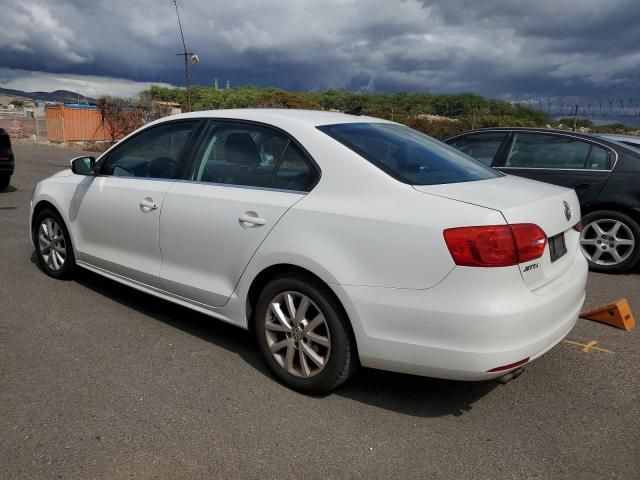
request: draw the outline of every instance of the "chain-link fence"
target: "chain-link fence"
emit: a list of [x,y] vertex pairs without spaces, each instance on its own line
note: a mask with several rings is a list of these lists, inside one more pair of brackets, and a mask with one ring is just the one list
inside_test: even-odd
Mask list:
[[438,138],[444,138],[466,130],[488,127],[532,127],[553,128],[578,131],[586,133],[611,133],[640,135],[640,102],[634,99],[578,102],[560,99],[533,99],[509,102],[485,99],[477,96],[470,101],[462,96],[453,99],[416,107],[409,105],[400,106],[389,104],[380,109],[363,112],[403,123]]
[[[323,102],[317,101],[314,108],[338,111],[352,111],[353,105],[360,106],[363,114],[386,118],[405,124],[438,138],[445,138],[465,130],[487,127],[549,127],[586,132],[604,132],[640,135],[640,101],[633,99],[586,101],[578,102],[559,98],[531,99],[509,102],[489,99],[469,94],[454,95],[402,94],[383,96],[349,94],[345,101],[336,102],[331,98]],[[0,110],[0,127],[8,131],[14,141],[34,143],[54,142],[59,143],[81,143],[87,148],[103,149],[110,144],[146,122],[169,114],[153,103],[116,102],[117,98],[104,103],[101,116],[97,113],[65,108],[66,115],[56,115],[53,109],[48,109],[47,117],[29,116],[28,112]],[[283,101],[270,106],[284,108],[301,108],[296,104]],[[257,106],[248,101],[242,107]],[[283,91],[282,95],[294,95]]]
[[44,143],[48,142],[48,134],[47,123],[44,117],[34,116],[36,117],[30,117],[20,113],[0,113],[0,127],[7,131],[14,142],[37,143]]

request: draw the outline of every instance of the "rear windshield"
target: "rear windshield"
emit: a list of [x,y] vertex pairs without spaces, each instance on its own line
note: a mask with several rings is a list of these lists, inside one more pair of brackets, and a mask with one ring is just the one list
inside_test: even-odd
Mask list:
[[316,127],[320,130],[355,152],[391,176],[402,182],[413,185],[428,185],[474,181],[498,177],[503,175],[455,149],[426,135],[402,125],[377,123],[347,123]]

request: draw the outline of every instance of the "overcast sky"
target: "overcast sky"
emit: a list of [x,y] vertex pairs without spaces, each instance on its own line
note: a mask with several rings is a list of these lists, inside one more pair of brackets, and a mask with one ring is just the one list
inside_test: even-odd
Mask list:
[[[640,97],[640,6],[637,0],[446,0],[442,1],[394,0],[180,0],[179,4],[188,49],[197,52],[202,62],[191,69],[193,82],[210,85],[217,76],[222,86],[228,78],[234,87],[249,84],[299,90],[336,89],[383,92],[404,91],[455,92],[467,91],[501,98],[562,97],[601,98]],[[184,84],[181,58],[174,56],[181,48],[174,6],[170,0],[0,0],[0,86],[29,90],[71,89],[90,96],[105,94],[131,96],[151,83]]]

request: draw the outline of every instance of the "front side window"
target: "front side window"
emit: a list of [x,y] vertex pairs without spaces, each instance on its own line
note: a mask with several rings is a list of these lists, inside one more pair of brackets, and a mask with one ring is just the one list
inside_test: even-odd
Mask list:
[[100,175],[169,179],[174,176],[181,153],[189,138],[196,128],[198,121],[186,121],[182,122],[172,122],[153,127],[146,130],[126,141],[111,152],[100,168]]
[[517,133],[514,138],[505,166],[509,167],[530,168],[563,169],[599,169],[608,168],[608,154],[606,150],[581,140],[560,135],[535,134]]
[[498,177],[503,175],[448,145],[403,125],[379,123],[345,123],[316,127],[321,131],[328,135],[401,182],[416,185],[428,185],[474,181]]
[[447,142],[451,146],[489,166],[492,164],[502,143],[507,136],[507,132],[488,132],[486,133],[479,133],[466,135],[459,137]]
[[206,182],[234,185],[306,191],[313,183],[315,174],[308,161],[286,135],[266,127],[251,124],[216,122],[208,131],[197,155],[196,165],[191,180]]

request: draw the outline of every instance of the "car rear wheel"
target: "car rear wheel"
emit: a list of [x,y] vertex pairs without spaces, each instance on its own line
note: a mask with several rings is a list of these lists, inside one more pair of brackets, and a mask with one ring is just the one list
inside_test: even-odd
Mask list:
[[35,245],[38,262],[41,268],[49,275],[55,278],[66,278],[70,276],[75,266],[75,260],[72,246],[69,234],[63,222],[58,213],[50,209],[44,209],[37,215],[33,224],[33,237]]
[[3,191],[9,186],[11,177],[10,175],[0,175],[0,191]]
[[590,213],[583,217],[583,227],[580,237],[581,248],[587,259],[592,270],[601,272],[618,273],[626,271],[634,267],[640,260],[640,225],[632,218],[620,212],[603,210]]
[[354,373],[358,363],[354,337],[348,320],[341,306],[331,291],[325,285],[313,278],[299,275],[285,275],[275,279],[265,286],[259,297],[255,313],[255,328],[259,347],[264,358],[274,375],[289,387],[306,393],[321,394],[329,392],[344,382]]

